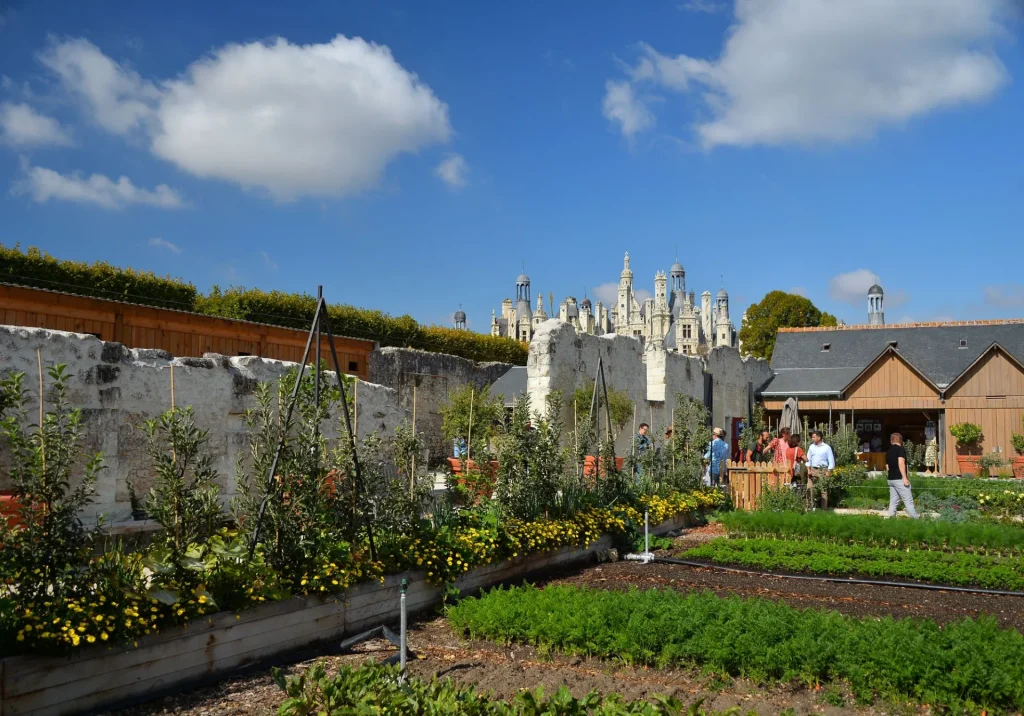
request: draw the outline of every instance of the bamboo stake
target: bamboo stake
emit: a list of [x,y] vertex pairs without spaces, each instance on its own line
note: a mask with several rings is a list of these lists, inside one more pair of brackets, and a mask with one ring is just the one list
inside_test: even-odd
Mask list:
[[[414,382],[413,389],[412,424],[413,438],[415,438],[416,434],[416,419],[417,387]],[[410,496],[414,495],[415,486],[416,454],[414,452],[411,463],[410,480]]]
[[671,424],[672,428],[671,448],[670,452],[671,456],[673,474],[675,471],[675,449],[674,449],[677,439],[674,422],[674,406],[671,410]]
[[637,407],[634,403],[633,428],[633,432],[631,438],[631,455],[635,460],[636,448],[636,431],[637,411]]
[[43,429],[44,419],[44,396],[43,377],[41,359],[41,349],[37,348],[37,362],[38,374],[39,396],[39,431],[41,447],[41,452],[42,472],[45,477],[46,471],[45,434]]
[[578,401],[574,396],[574,429],[573,433],[574,439],[574,458],[576,462],[577,472],[577,480],[580,475],[579,452],[578,427]]
[[353,393],[353,421],[354,423],[353,430],[358,438],[358,390],[359,380],[357,376],[354,382]]
[[[170,366],[170,388],[171,410],[175,411],[175,390],[174,367],[173,362]],[[172,462],[176,463],[176,451],[172,446]]]

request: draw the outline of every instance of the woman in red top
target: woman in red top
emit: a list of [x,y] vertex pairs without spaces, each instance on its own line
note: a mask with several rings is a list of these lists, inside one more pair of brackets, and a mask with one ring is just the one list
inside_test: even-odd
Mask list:
[[772,439],[766,449],[772,452],[772,459],[776,464],[780,464],[786,461],[785,452],[788,447],[788,443],[791,431],[785,427],[780,430],[779,437]]
[[783,456],[782,462],[788,462],[791,467],[791,482],[795,484],[800,481],[803,470],[803,464],[806,460],[806,456],[800,445],[801,436],[798,434],[789,435],[788,443],[784,450],[781,451]]

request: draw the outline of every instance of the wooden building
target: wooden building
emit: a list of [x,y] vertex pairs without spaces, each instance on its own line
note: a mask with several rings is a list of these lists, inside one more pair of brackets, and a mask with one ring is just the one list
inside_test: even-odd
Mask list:
[[938,471],[949,474],[958,473],[956,445],[948,427],[965,421],[980,425],[984,435],[981,447],[984,452],[999,452],[1008,462],[1016,458],[1011,441],[1012,433],[1024,433],[1024,320],[991,321],[826,328],[780,329],[772,360],[773,378],[759,393],[769,416],[777,419],[787,398],[797,397],[801,413],[809,415],[811,424],[841,421],[858,426],[863,440],[881,439],[883,451],[888,446],[890,433],[898,431],[919,445],[924,442],[929,427],[933,427],[939,444]]
[[[177,357],[201,356],[205,353],[216,353],[229,356],[256,356],[294,362],[301,360],[309,332],[265,324],[224,318],[7,284],[0,284],[0,324],[43,328],[95,335],[102,340],[119,342],[130,348],[153,348],[165,350]],[[369,355],[376,347],[376,342],[335,335],[335,345],[342,371],[369,380]],[[331,363],[329,344],[325,337],[322,345],[323,359]]]

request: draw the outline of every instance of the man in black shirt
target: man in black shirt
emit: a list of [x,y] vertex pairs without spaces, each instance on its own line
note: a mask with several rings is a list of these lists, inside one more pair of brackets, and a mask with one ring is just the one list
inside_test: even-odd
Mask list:
[[747,462],[763,462],[765,459],[764,453],[771,438],[771,433],[766,429],[760,432],[757,439],[748,446],[744,456]]
[[907,460],[906,451],[903,445],[903,439],[901,433],[892,433],[891,438],[891,445],[887,454],[888,483],[890,490],[890,504],[885,516],[891,517],[895,515],[899,502],[902,501],[909,517],[916,519],[919,517],[914,505],[907,469]]

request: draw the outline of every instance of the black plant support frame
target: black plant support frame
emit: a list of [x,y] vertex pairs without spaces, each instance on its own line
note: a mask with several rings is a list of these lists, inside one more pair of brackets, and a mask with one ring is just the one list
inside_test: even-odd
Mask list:
[[[319,414],[321,362],[321,321],[326,330],[336,375],[338,382],[353,461],[355,475],[354,488],[357,494],[362,490],[361,472],[349,410],[343,376],[337,356],[335,344],[325,301],[322,294],[322,286],[319,285],[317,305],[284,422],[285,426],[289,425],[297,400],[298,394],[305,371],[314,337],[317,339],[315,355],[316,361],[314,368],[314,402]],[[256,547],[260,539],[266,506],[274,490],[274,479],[286,436],[282,435],[279,440],[267,479],[267,486],[258,513],[249,552],[249,560],[253,559]],[[371,522],[367,518],[366,527],[371,559],[376,561],[376,551]]]

